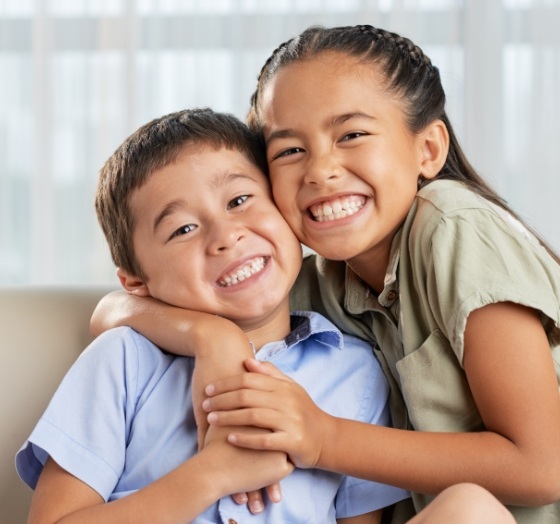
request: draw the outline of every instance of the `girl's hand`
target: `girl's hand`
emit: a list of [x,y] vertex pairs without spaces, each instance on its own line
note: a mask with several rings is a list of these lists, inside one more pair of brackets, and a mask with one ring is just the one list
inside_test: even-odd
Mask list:
[[268,433],[250,434],[240,431],[229,432],[228,441],[237,446],[259,450],[274,450],[286,452],[297,467],[307,468],[316,466],[319,462],[324,443],[334,434],[334,419],[318,408],[304,389],[269,363],[248,359],[244,364],[250,372],[220,380],[213,383],[206,388],[207,399],[203,403],[204,410],[209,413],[208,421],[211,425],[222,426],[254,426],[269,429]]

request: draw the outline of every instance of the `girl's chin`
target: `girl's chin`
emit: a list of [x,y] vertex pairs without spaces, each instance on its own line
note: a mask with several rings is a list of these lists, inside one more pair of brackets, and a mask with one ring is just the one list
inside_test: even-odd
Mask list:
[[337,261],[342,261],[350,259],[358,255],[355,249],[351,249],[340,242],[320,241],[322,242],[310,242],[306,245],[309,249],[327,259]]

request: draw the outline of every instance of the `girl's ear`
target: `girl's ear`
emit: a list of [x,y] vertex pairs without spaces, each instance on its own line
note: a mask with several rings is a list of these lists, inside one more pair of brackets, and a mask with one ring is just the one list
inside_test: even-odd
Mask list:
[[139,296],[151,296],[149,290],[144,281],[122,269],[118,267],[116,272],[122,286],[125,290],[132,294]]
[[422,151],[421,170],[420,175],[426,179],[432,179],[439,173],[446,161],[449,147],[449,136],[447,128],[443,121],[437,119],[426,127],[421,133],[422,143]]

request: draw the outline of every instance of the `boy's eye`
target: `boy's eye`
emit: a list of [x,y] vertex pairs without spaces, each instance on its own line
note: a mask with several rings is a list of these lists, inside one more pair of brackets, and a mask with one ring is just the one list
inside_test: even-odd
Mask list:
[[249,195],[242,195],[232,199],[229,203],[228,201],[227,209],[231,209],[240,206],[249,199]]
[[170,235],[170,240],[176,237],[184,235],[189,233],[193,231],[199,227],[195,224],[189,224],[182,226],[173,232],[171,236]]
[[273,159],[276,159],[289,156],[303,152],[304,152],[304,149],[299,147],[292,147],[294,148],[290,148],[283,150],[274,156]]

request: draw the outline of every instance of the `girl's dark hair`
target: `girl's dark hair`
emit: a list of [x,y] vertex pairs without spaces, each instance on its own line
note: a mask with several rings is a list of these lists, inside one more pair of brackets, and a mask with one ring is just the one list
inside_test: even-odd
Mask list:
[[[319,26],[310,27],[297,36],[282,44],[274,51],[261,69],[256,89],[251,98],[251,106],[247,119],[249,126],[257,132],[262,132],[262,92],[278,70],[292,63],[312,59],[323,53],[341,53],[354,57],[364,63],[372,63],[379,67],[385,75],[384,88],[401,100],[407,123],[411,132],[418,133],[433,121],[439,119],[446,125],[450,140],[448,153],[444,166],[434,179],[448,179],[460,181],[473,191],[502,208],[522,223],[521,219],[493,189],[477,173],[468,161],[459,144],[445,110],[445,93],[442,86],[439,71],[421,49],[410,40],[395,33],[368,25],[326,28]],[[549,253],[560,263],[560,259],[546,243],[529,226],[523,224],[534,234]],[[430,183],[426,179],[422,184]]]

